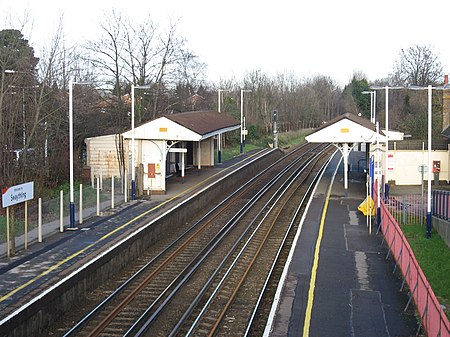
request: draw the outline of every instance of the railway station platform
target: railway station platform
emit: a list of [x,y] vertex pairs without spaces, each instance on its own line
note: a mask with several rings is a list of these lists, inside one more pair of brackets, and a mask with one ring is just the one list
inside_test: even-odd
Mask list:
[[[387,245],[382,243],[382,233],[377,234],[374,223],[371,235],[367,226],[366,218],[358,209],[359,204],[365,199],[366,184],[364,174],[360,172],[350,171],[348,190],[343,189],[343,166],[338,153],[334,158],[322,178],[311,201],[306,215],[302,220],[302,228],[284,271],[265,332],[265,336],[279,337],[294,336],[359,336],[364,337],[413,336],[417,333],[418,325],[412,304],[406,312],[408,297],[406,293],[400,291],[402,281],[399,275],[394,272],[394,262],[390,259],[386,259],[388,250]],[[350,163],[356,163],[362,154],[357,152],[350,155]]]

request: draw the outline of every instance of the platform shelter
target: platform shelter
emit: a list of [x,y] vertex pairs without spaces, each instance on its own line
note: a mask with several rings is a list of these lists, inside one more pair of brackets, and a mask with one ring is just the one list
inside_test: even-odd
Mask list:
[[212,167],[215,163],[215,149],[220,147],[215,147],[215,143],[223,134],[240,128],[240,122],[228,114],[211,111],[193,111],[166,115],[134,128],[134,150],[132,144],[133,130],[129,130],[119,135],[113,135],[90,138],[85,140],[87,151],[87,164],[91,170],[91,175],[98,174],[101,169],[104,177],[120,175],[119,154],[123,153],[125,173],[130,182],[132,151],[134,151],[134,157],[135,167],[141,167],[140,174],[135,180],[140,183],[142,191],[153,191],[157,193],[164,193],[166,189],[166,178],[172,174],[179,174],[183,177],[186,166],[193,166],[199,169],[203,166]]
[[[304,138],[309,142],[314,143],[330,143],[337,147],[342,154],[344,162],[344,188],[348,189],[348,158],[351,151],[359,144],[364,143],[373,144],[377,149],[379,144],[385,142],[385,135],[376,131],[376,125],[372,123],[367,119],[361,117],[350,113],[345,113],[325,123]],[[375,167],[381,168],[381,157],[376,162]]]

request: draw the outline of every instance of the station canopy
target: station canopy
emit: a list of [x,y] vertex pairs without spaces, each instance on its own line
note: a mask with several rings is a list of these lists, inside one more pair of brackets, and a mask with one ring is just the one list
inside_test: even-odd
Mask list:
[[[345,113],[328,122],[324,123],[322,126],[315,130],[304,138],[309,142],[314,143],[331,143],[335,144],[344,143],[350,144],[365,143],[376,143],[377,137],[376,126],[368,120],[351,113]],[[378,142],[384,142],[386,141],[384,134],[378,134]]]
[[384,135],[377,133],[376,126],[368,120],[350,113],[346,113],[324,124],[304,138],[309,142],[314,143],[330,143],[337,147],[342,154],[344,161],[344,188],[348,189],[348,160],[349,154],[356,145],[360,143],[379,143],[387,141]]
[[[135,139],[152,140],[192,141],[198,142],[211,137],[240,128],[240,122],[226,113],[220,113],[213,111],[195,111],[173,114],[169,114],[141,125],[135,128]],[[132,130],[123,133],[123,137],[128,139],[132,138]]]

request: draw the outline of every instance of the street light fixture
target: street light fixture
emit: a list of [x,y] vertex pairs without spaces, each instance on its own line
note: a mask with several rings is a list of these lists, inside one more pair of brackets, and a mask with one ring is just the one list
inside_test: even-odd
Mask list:
[[131,86],[131,118],[132,138],[132,142],[131,146],[132,150],[131,152],[132,154],[131,183],[131,199],[134,200],[136,199],[136,194],[135,171],[135,154],[134,156],[135,148],[135,123],[134,119],[135,111],[135,97],[134,93],[135,89],[147,89],[151,87],[150,85],[139,85],[135,86],[133,83]]
[[244,111],[243,113],[244,106],[243,102],[244,96],[244,92],[251,92],[251,90],[247,89],[241,89],[241,117],[240,136],[240,152],[242,155],[245,144],[244,146],[244,132],[247,130],[245,130]]

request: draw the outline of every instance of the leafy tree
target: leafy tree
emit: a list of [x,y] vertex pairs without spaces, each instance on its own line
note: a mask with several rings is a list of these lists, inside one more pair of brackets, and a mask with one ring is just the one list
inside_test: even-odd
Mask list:
[[344,88],[343,92],[344,104],[346,112],[350,112],[356,114],[360,113],[364,116],[370,119],[370,115],[371,107],[370,109],[371,100],[370,95],[363,94],[364,91],[369,91],[370,87],[365,75],[361,74],[354,74],[352,79],[350,83]]

